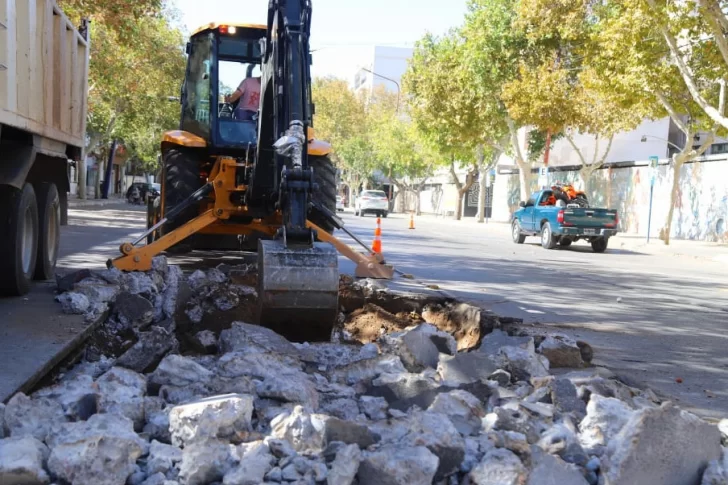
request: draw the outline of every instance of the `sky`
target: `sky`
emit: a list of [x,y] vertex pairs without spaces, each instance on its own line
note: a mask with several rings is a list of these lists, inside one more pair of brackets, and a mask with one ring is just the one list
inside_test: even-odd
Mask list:
[[[462,23],[466,9],[467,0],[312,0],[313,6],[311,45],[313,56],[312,75],[317,76],[336,76],[352,81],[358,67],[370,62],[374,44],[397,47],[410,47],[427,32],[442,34]],[[268,0],[173,0],[182,15],[182,21],[190,32],[203,24],[211,22],[225,22],[266,23]]]

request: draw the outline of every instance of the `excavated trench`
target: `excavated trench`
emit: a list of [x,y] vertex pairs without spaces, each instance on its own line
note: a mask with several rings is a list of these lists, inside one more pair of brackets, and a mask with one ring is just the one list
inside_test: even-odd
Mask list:
[[[223,330],[229,329],[234,322],[258,324],[257,269],[254,264],[238,266],[221,265],[209,271],[198,270],[188,276],[189,282],[181,285],[178,294],[179,301],[173,314],[159,321],[147,322],[142,310],[133,307],[144,303],[138,298],[145,298],[153,307],[156,295],[142,293],[135,295],[133,303],[124,291],[119,303],[112,303],[100,318],[104,320],[92,334],[84,347],[65,362],[65,367],[75,364],[81,357],[91,362],[101,358],[118,359],[139,342],[139,337],[155,326],[163,328],[179,342],[173,350],[183,355],[194,355],[214,353],[218,350],[212,342],[217,340]],[[371,280],[360,282],[347,275],[341,275],[339,287],[339,303],[341,312],[333,332],[334,339],[342,343],[363,344],[374,342],[384,334],[394,333],[424,322],[423,314],[438,327],[455,335],[460,350],[475,347],[481,336],[480,328],[481,322],[490,329],[500,325],[496,317],[447,297],[412,293],[403,294],[385,291],[383,285]],[[278,332],[292,341],[305,341],[284,332]],[[155,367],[158,361],[149,363],[150,368]],[[40,385],[48,385],[47,378]]]

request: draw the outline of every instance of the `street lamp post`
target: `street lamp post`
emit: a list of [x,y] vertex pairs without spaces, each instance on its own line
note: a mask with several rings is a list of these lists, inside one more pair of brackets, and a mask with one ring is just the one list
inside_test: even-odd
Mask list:
[[[377,73],[369,69],[365,68],[360,69],[373,75],[394,83],[397,89],[397,94],[396,113],[399,113],[400,102],[401,92],[400,84],[395,80]],[[391,166],[389,175],[390,179],[389,194],[389,200],[392,204],[393,190],[391,176]],[[394,208],[392,205],[392,209]]]
[[395,80],[377,73],[369,69],[365,68],[361,68],[362,71],[368,72],[373,75],[391,82],[395,84],[397,88],[397,103],[396,108],[397,114],[399,111],[401,92],[400,84]]
[[642,135],[641,140],[639,140],[643,143],[647,142],[647,137],[652,138],[665,142],[669,145],[680,151],[684,149],[681,147],[673,143],[666,139],[659,137],[651,135]]

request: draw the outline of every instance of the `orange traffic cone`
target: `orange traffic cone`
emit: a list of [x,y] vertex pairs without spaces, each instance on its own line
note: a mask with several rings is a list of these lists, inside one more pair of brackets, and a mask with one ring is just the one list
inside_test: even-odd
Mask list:
[[415,228],[414,220],[414,216],[412,212],[411,214],[410,222],[409,224],[409,228],[410,230],[414,230]]
[[381,254],[382,250],[381,233],[382,235],[381,226],[381,220],[378,216],[377,221],[377,226],[375,230],[375,235],[374,240],[372,244],[372,250],[374,253]]

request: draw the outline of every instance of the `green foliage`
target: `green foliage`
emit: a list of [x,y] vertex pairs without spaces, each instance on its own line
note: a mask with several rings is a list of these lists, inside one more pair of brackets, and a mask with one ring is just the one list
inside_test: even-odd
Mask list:
[[122,141],[133,159],[152,171],[157,162],[157,154],[162,132],[178,125],[179,105],[168,101],[168,97],[178,95],[185,71],[184,39],[181,32],[171,25],[174,12],[164,10],[161,0],[143,0],[130,3],[124,0],[64,0],[59,3],[69,17],[78,22],[82,17],[91,18],[91,47],[87,133],[90,141],[86,149],[90,153],[102,151],[102,147],[108,147],[114,138]]

